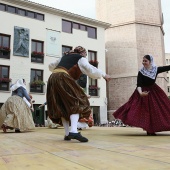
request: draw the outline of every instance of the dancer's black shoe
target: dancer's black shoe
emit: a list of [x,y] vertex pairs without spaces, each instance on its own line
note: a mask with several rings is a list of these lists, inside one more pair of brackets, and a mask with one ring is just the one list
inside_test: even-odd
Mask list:
[[21,131],[19,129],[15,129],[15,133],[20,133]]
[[68,138],[69,137],[71,139],[75,139],[81,142],[88,142],[88,139],[82,136],[80,132],[79,133],[75,133],[69,132]]
[[147,136],[156,136],[156,134],[155,133],[151,133],[147,132]]
[[71,140],[68,136],[64,136],[64,140],[68,140],[67,141]]

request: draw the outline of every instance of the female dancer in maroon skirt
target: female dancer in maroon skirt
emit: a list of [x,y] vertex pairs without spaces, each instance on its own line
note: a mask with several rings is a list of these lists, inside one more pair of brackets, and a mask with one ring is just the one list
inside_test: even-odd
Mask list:
[[127,103],[126,103],[113,113],[114,117],[118,119],[121,119],[123,123],[131,126],[140,127],[147,131],[147,135],[156,135],[155,132],[166,131],[170,131],[170,101],[167,96],[161,88],[155,83],[157,75],[160,73],[165,72],[170,70],[170,66],[166,66],[158,67],[154,64],[153,59],[153,57],[149,55],[145,55],[143,58],[143,66],[139,72],[138,71],[137,83],[137,87]]

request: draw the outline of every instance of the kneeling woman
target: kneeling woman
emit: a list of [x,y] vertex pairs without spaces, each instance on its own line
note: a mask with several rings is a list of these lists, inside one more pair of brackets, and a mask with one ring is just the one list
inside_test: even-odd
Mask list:
[[8,98],[6,102],[3,105],[0,110],[0,125],[4,132],[6,132],[8,128],[9,129],[19,129],[20,131],[33,130],[35,127],[33,120],[31,111],[23,99],[24,96],[30,103],[32,106],[31,99],[26,91],[25,80],[23,79],[19,79],[11,88],[12,92],[12,96]]

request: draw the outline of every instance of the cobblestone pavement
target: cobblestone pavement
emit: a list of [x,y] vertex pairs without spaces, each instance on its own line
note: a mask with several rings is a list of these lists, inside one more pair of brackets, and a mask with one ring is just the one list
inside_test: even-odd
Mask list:
[[141,128],[123,127],[94,127],[81,131],[82,134],[89,139],[89,143],[81,143],[75,140],[67,141],[63,140],[64,136],[63,135],[64,131],[62,127],[55,129],[49,129],[45,127],[38,127],[35,131],[22,133],[17,133],[10,131],[5,134],[0,130],[0,170],[73,170],[92,170],[90,169],[103,170],[170,170],[170,132],[165,132],[157,133],[157,136],[146,136],[146,134]]

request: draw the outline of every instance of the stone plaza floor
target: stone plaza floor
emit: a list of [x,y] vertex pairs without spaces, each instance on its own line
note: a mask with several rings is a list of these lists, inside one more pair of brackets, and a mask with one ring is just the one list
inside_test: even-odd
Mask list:
[[0,170],[93,170],[91,169],[101,170],[170,170],[170,132],[165,132],[157,133],[157,136],[146,136],[146,134],[141,128],[123,127],[94,127],[81,131],[82,134],[89,139],[89,143],[81,143],[75,140],[67,141],[63,140],[64,129],[61,126],[57,129],[49,129],[45,127],[38,127],[35,131],[22,133],[16,133],[12,131],[5,134],[0,129]]

